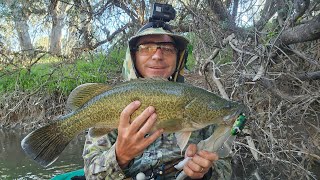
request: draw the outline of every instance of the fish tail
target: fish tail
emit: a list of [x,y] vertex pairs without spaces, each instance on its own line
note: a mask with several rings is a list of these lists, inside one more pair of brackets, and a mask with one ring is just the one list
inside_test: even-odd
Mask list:
[[57,121],[53,123],[38,129],[32,132],[25,137],[21,142],[21,146],[24,151],[34,160],[42,166],[46,167],[50,165],[58,158],[61,153],[69,143],[72,140],[73,136],[67,135],[61,126],[62,125],[61,121]]

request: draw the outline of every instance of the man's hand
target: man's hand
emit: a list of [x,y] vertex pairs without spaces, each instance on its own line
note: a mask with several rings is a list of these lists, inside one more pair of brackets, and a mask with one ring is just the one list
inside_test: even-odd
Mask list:
[[197,152],[197,146],[194,144],[190,144],[187,149],[186,152],[185,156],[187,157],[191,157],[190,159],[183,168],[184,171],[186,175],[193,179],[201,179],[209,170],[212,166],[214,162],[215,161],[219,159],[218,155],[215,153],[210,152],[203,150]]
[[122,112],[120,116],[120,120],[118,128],[118,135],[116,143],[116,157],[119,165],[122,168],[126,167],[130,161],[143,152],[145,148],[146,148],[152,143],[159,137],[162,135],[163,129],[158,130],[149,136],[145,137],[146,134],[150,132],[156,121],[157,116],[155,112],[155,108],[151,106],[147,108],[137,117],[132,121],[130,117],[139,107],[141,103],[139,101],[135,101],[126,106]]

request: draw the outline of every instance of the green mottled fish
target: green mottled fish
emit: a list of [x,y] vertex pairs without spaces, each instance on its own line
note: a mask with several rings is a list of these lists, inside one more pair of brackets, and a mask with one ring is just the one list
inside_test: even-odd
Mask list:
[[71,93],[67,101],[67,105],[73,112],[61,117],[56,121],[46,126],[40,128],[30,133],[22,140],[21,145],[25,152],[33,159],[43,166],[48,166],[55,161],[71,140],[78,134],[84,130],[91,127],[96,127],[98,133],[100,128],[106,130],[110,131],[118,127],[120,114],[127,105],[136,100],[142,101],[139,109],[133,114],[131,119],[142,113],[143,110],[149,106],[154,106],[157,114],[156,129],[164,128],[164,132],[171,133],[175,132],[180,149],[183,150],[188,141],[192,131],[198,130],[212,124],[227,126],[232,127],[234,121],[240,113],[244,110],[244,106],[238,103],[226,100],[208,91],[188,84],[172,82],[160,79],[137,79],[111,87],[104,84],[94,83],[83,84],[74,89]]

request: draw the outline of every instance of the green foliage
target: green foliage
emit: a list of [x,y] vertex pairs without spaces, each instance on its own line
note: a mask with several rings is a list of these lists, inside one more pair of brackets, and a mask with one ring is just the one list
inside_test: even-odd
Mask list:
[[68,63],[55,57],[47,57],[42,59],[36,64],[29,68],[22,66],[18,68],[10,66],[4,68],[4,70],[8,73],[0,79],[0,94],[7,92],[11,92],[16,90],[28,92],[33,92],[39,90],[51,93],[58,91],[66,95],[68,94],[77,86],[84,83],[97,82],[105,83],[111,77],[116,73],[121,72],[122,64],[125,54],[125,50],[121,49],[116,51],[112,51],[108,56],[103,53],[98,53],[91,56],[82,56],[73,63]]
[[186,68],[189,70],[194,70],[196,63],[195,57],[194,57],[193,53],[194,45],[197,38],[196,34],[193,33],[193,32],[189,32],[185,34],[185,35],[189,41],[190,42],[187,47],[188,55],[187,61],[186,64]]
[[193,46],[192,44],[188,44],[187,48],[188,54],[188,56],[186,64],[186,68],[189,70],[193,70],[195,67],[195,57],[194,57],[192,52],[193,50]]
[[264,27],[263,32],[265,33],[261,34],[260,40],[261,39],[262,44],[269,44],[270,42],[271,41],[275,39],[279,34],[279,30],[280,26],[279,28],[277,21],[274,19],[266,23],[266,25]]
[[219,53],[219,57],[218,62],[214,62],[217,64],[227,64],[231,62],[232,62],[233,56],[232,58],[233,54],[232,49],[229,45],[227,48],[221,49],[223,50]]
[[268,32],[267,37],[268,41],[271,39],[275,38],[278,34],[278,32],[272,31],[270,32]]

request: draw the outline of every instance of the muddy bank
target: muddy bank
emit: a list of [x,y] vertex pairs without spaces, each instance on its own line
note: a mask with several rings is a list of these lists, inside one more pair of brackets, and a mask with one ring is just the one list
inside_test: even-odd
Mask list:
[[33,129],[41,126],[51,121],[61,115],[66,113],[65,106],[66,101],[67,97],[57,92],[50,94],[39,92],[35,93],[17,92],[11,93],[6,93],[1,96],[0,103],[0,127],[5,128],[16,128],[20,129],[27,130]]

